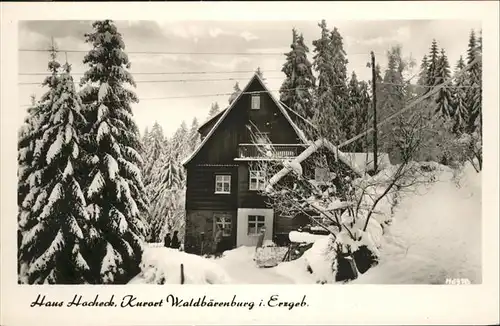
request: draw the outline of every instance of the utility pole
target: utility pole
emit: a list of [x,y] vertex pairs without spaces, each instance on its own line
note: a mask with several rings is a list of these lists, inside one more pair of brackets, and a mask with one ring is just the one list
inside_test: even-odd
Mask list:
[[375,56],[373,51],[371,51],[371,57],[372,79],[372,86],[373,94],[372,98],[373,104],[372,102],[373,108],[373,127],[374,131],[373,136],[373,148],[374,172],[376,173],[378,169],[378,160],[377,153],[378,149],[377,138],[378,134],[377,123],[377,112],[376,85],[377,81],[375,61]]

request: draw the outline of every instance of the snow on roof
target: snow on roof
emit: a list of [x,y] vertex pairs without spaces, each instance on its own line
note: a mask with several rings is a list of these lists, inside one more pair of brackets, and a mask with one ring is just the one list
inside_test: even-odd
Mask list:
[[[368,153],[368,164],[366,160],[367,153],[348,153],[340,151],[338,148],[329,141],[323,138],[320,138],[314,142],[300,154],[271,178],[267,190],[272,191],[272,186],[285,176],[292,170],[289,166],[294,166],[294,164],[299,164],[305,160],[319,149],[325,147],[335,154],[338,159],[351,168],[351,170],[363,177],[364,172],[373,167],[373,153]],[[380,166],[383,167],[390,163],[388,154],[384,153],[380,153],[377,158],[380,162]]]
[[198,131],[199,130],[202,128],[210,122],[215,119],[219,119],[222,114],[229,108],[227,107],[226,107],[219,112],[213,116],[209,118],[202,124],[198,127]]
[[297,134],[297,135],[304,143],[308,143],[308,141],[304,134],[297,126],[290,117],[288,113],[284,107],[277,101],[273,95],[259,76],[256,72],[242,91],[238,95],[228,108],[222,111],[222,114],[215,124],[212,128],[207,135],[193,152],[186,158],[181,162],[183,166],[189,163],[205,144],[232,109],[239,100],[243,94],[245,94],[252,82],[256,79],[260,82],[264,89],[269,95],[273,100],[279,109],[285,117],[289,122]]

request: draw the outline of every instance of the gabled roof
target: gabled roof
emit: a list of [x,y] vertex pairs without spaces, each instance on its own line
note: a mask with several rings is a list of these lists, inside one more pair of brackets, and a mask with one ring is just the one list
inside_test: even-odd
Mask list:
[[[312,143],[300,154],[295,158],[289,162],[269,180],[268,187],[272,187],[290,172],[296,164],[300,164],[313,154],[322,148],[326,148],[336,155],[337,158],[345,164],[350,167],[351,170],[362,177],[366,170],[370,170],[370,166],[373,167],[373,153],[368,153],[368,162],[366,161],[367,153],[350,153],[341,151],[327,139],[321,138]],[[380,161],[380,168],[390,163],[389,157],[387,153],[378,153],[378,161]]]
[[202,124],[198,127],[198,131],[210,122],[216,119],[220,118],[220,117],[227,109],[227,107],[225,108],[213,116],[208,119]]
[[267,92],[294,130],[299,138],[305,143],[309,143],[303,131],[299,129],[297,125],[293,121],[289,115],[287,111],[281,104],[273,95],[259,76],[256,72],[247,84],[230,105],[228,108],[220,112],[221,115],[213,127],[195,150],[186,158],[182,162],[183,167],[190,162],[203,147],[213,134],[222,122],[236,105],[236,104],[240,99],[248,90],[248,89],[254,80],[258,80],[264,89],[265,92]]

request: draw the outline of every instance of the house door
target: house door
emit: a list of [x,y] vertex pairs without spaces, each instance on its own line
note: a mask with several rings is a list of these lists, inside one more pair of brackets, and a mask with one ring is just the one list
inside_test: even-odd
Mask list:
[[[220,241],[220,250],[223,251],[228,250],[234,248],[233,238],[232,233],[233,229],[232,224],[232,215],[228,213],[215,213],[214,216],[214,240]],[[221,239],[216,239],[218,235]]]
[[273,223],[274,213],[272,209],[239,208],[237,214],[237,235],[236,242],[237,246],[256,246],[261,233],[264,232],[264,240],[272,240],[273,232]]

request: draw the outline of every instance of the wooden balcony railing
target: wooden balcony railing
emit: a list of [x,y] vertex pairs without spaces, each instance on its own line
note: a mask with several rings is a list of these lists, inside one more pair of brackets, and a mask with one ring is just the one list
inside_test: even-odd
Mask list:
[[293,158],[299,155],[304,149],[306,145],[302,144],[239,144],[238,152],[239,154],[239,158],[267,158],[271,159],[275,158],[279,159],[286,158]]

